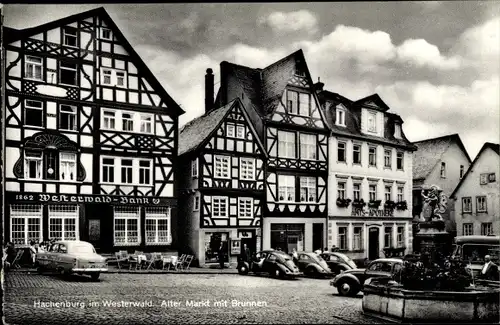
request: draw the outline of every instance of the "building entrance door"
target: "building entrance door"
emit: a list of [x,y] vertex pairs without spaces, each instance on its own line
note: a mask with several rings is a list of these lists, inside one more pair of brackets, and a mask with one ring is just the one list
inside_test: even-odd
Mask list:
[[321,223],[314,223],[313,226],[313,245],[312,249],[315,250],[320,249],[322,252],[326,245],[324,245],[323,238],[324,235],[323,230],[323,224]]
[[89,219],[88,222],[88,237],[89,241],[96,249],[96,250],[100,249],[101,231],[101,223],[99,219]]
[[371,227],[370,229],[369,227],[368,252],[368,259],[370,260],[374,260],[379,258],[379,228],[377,227]]

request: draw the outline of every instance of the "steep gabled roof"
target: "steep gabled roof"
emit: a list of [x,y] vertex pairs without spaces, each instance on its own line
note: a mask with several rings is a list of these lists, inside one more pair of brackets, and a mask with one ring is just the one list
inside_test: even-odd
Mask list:
[[440,161],[442,156],[451,145],[455,143],[459,146],[466,156],[470,164],[471,160],[458,134],[453,134],[444,136],[415,142],[413,144],[417,146],[418,150],[413,153],[413,180],[425,179]]
[[124,48],[128,52],[137,68],[145,74],[154,89],[159,92],[161,97],[165,100],[165,103],[168,107],[167,114],[172,114],[176,116],[179,116],[185,113],[166,91],[151,71],[131,45],[118,27],[103,7],[100,7],[95,9],[90,10],[46,23],[38,26],[20,30],[4,27],[5,37],[5,44],[11,43],[18,40],[26,38],[45,31],[69,24],[73,22],[83,20],[94,16],[98,16],[105,20],[114,31]]
[[246,117],[252,133],[254,134],[255,141],[257,141],[263,153],[265,153],[263,144],[257,134],[255,127],[252,122],[252,120],[249,116],[247,111],[240,100],[236,98],[224,106],[211,110],[207,113],[187,123],[179,132],[179,138],[178,155],[180,156],[196,150],[202,147],[213,136],[231,110],[238,104],[242,112]]
[[373,109],[385,112],[389,110],[390,109],[388,105],[382,100],[378,94],[373,94],[371,95],[366,97],[358,100],[353,103],[354,106],[361,106],[366,108]]
[[459,189],[464,181],[475,166],[476,163],[479,159],[482,153],[488,148],[492,150],[498,155],[500,156],[500,144],[496,144],[488,142],[486,142],[476,156],[474,160],[469,167],[467,171],[462,178],[453,192],[450,196],[450,198],[455,198],[456,193]]

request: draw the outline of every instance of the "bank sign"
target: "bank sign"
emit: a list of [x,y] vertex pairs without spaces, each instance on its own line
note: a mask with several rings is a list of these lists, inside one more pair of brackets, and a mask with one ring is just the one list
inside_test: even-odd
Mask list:
[[79,194],[58,194],[36,193],[18,193],[6,192],[6,201],[9,203],[21,203],[19,202],[28,203],[30,202],[35,203],[70,203],[107,204],[134,205],[143,205],[156,206],[171,205],[175,201],[167,198],[151,197],[125,196],[101,195]]

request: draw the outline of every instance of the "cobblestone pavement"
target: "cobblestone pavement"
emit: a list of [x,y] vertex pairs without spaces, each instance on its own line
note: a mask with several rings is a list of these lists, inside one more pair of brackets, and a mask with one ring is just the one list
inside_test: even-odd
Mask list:
[[[205,324],[270,323],[328,323],[333,324],[372,323],[382,323],[361,314],[361,294],[354,298],[339,297],[335,288],[329,286],[329,280],[315,279],[280,280],[266,277],[210,274],[102,274],[99,282],[92,282],[88,277],[74,276],[65,279],[54,275],[43,275],[23,273],[9,273],[5,275],[4,290],[4,315],[6,324],[83,324],[183,324],[188,323]],[[260,306],[234,306],[232,301],[241,303],[250,302],[259,303]],[[145,302],[146,306],[125,306],[121,301],[135,303]],[[186,301],[206,302],[202,304],[189,306]],[[61,303],[70,305],[47,306],[51,303]],[[217,307],[216,301],[227,301],[227,306],[223,303]],[[105,303],[115,303],[114,307]]]

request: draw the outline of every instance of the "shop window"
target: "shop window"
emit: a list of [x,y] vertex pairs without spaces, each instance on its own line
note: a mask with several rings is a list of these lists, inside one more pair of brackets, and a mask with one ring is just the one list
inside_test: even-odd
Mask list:
[[49,208],[49,239],[62,240],[79,240],[78,221],[78,206],[74,205],[50,205]]
[[279,249],[287,253],[291,253],[294,248],[297,252],[304,251],[304,224],[271,224],[271,249]]
[[140,207],[122,206],[115,206],[113,211],[114,231],[114,246],[134,245],[138,245],[140,242]]
[[10,205],[11,227],[11,240],[15,245],[22,246],[30,245],[31,240],[40,243],[43,241],[42,232],[42,205]]
[[161,245],[170,244],[172,240],[171,238],[170,221],[170,208],[164,207],[147,207],[145,213],[145,219],[146,245]]

